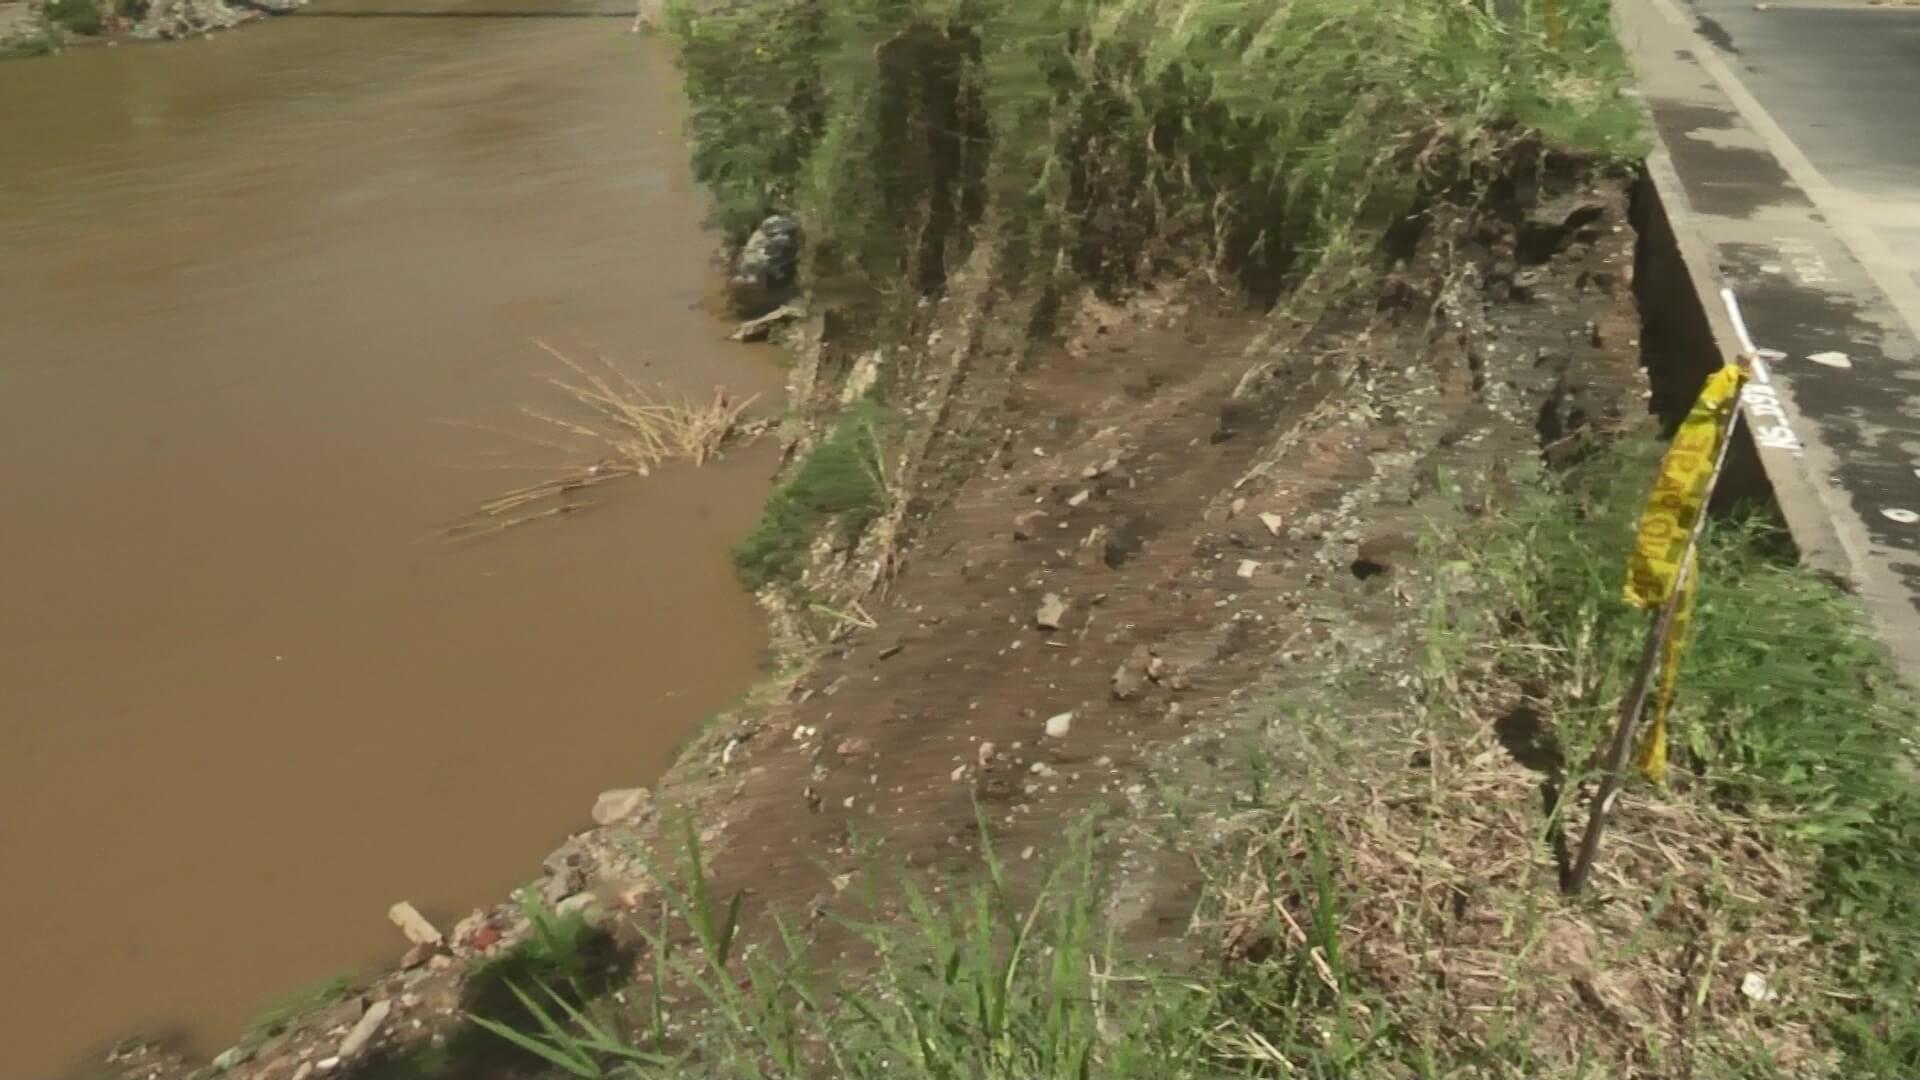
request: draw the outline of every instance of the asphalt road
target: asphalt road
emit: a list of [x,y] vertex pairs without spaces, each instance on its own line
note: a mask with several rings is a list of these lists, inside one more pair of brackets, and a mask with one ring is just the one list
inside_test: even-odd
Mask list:
[[[1722,346],[1734,351],[1743,328],[1768,362],[1745,400],[1765,465],[1790,523],[1811,560],[1852,581],[1911,678],[1920,676],[1920,332],[1920,7],[1844,0],[1821,3],[1755,3],[1749,0],[1618,0],[1619,21],[1665,151],[1651,165],[1700,294],[1720,312]],[[1721,287],[1732,290],[1734,315],[1718,302]]]

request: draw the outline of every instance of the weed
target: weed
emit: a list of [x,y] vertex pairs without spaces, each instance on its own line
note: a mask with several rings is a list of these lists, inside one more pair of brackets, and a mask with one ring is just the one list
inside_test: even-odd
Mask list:
[[[1847,1075],[1894,1078],[1920,1071],[1920,1022],[1910,1005],[1920,994],[1920,791],[1912,781],[1914,709],[1852,601],[1822,579],[1778,560],[1777,525],[1758,520],[1716,523],[1703,541],[1701,583],[1692,644],[1682,666],[1673,720],[1679,772],[1672,806],[1694,800],[1756,823],[1779,848],[1811,857],[1817,874],[1806,886],[1807,902],[1839,987],[1819,1018],[1829,1038],[1847,1056]],[[1499,663],[1505,674],[1536,690],[1573,772],[1609,722],[1647,623],[1620,598],[1620,573],[1656,448],[1640,442],[1602,456],[1561,481],[1561,492],[1523,499],[1481,561],[1503,622]]]
[[95,0],[49,0],[44,9],[45,16],[50,23],[68,32],[91,36],[101,33],[104,25],[100,9]]
[[245,1041],[262,1041],[279,1034],[297,1020],[310,1013],[345,1000],[355,992],[356,982],[354,976],[342,974],[333,976],[285,996],[271,1005],[251,1022]]
[[[1370,259],[1387,228],[1416,208],[1423,194],[1465,178],[1499,149],[1535,135],[1556,147],[1611,157],[1640,151],[1640,112],[1623,91],[1626,67],[1610,28],[1606,0],[1525,0],[1509,20],[1473,3],[1207,0],[849,0],[831,5],[795,0],[704,12],[681,2],[672,18],[692,103],[696,169],[715,197],[718,217],[736,241],[774,206],[801,211],[817,281],[845,270],[870,283],[906,279],[923,291],[938,288],[982,221],[1040,268],[1060,258],[1094,282],[1131,278],[1189,243],[1265,290],[1330,258]],[[1559,30],[1547,33],[1545,7],[1560,9]]]
[[851,544],[884,508],[888,490],[881,462],[881,433],[887,424],[883,412],[864,402],[853,407],[815,447],[770,498],[759,522],[734,551],[734,563],[743,581],[754,590],[798,574],[815,537],[831,523],[843,544]]
[[523,888],[514,895],[529,923],[527,936],[477,969],[469,981],[470,986],[489,987],[499,983],[571,982],[587,974],[594,965],[605,935],[591,927],[579,913],[559,913],[546,906],[532,890]]
[[7,42],[0,42],[0,60],[51,55],[59,51],[62,43],[57,29],[41,34],[33,34]]

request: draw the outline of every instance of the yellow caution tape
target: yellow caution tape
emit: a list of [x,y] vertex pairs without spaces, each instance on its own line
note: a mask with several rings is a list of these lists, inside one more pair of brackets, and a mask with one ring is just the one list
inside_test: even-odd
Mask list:
[[1671,598],[1683,557],[1689,561],[1684,590],[1660,648],[1659,681],[1650,725],[1638,752],[1638,767],[1648,778],[1664,784],[1667,770],[1666,723],[1689,630],[1698,577],[1690,542],[1705,505],[1745,375],[1739,367],[1728,364],[1709,377],[1669,447],[1643,513],[1630,557],[1624,591],[1626,600],[1644,609],[1659,609]]
[[1661,650],[1659,678],[1650,726],[1639,749],[1637,764],[1642,773],[1655,783],[1665,785],[1667,770],[1666,720],[1675,690],[1681,658],[1686,648],[1698,582],[1697,556],[1690,555],[1688,573],[1683,587],[1683,593]]
[[1709,377],[1666,452],[1654,488],[1642,513],[1633,551],[1630,555],[1625,590],[1626,600],[1644,609],[1658,609],[1670,595],[1696,522],[1705,511],[1705,499],[1718,458],[1719,446],[1733,414],[1744,373],[1735,365],[1726,365]]

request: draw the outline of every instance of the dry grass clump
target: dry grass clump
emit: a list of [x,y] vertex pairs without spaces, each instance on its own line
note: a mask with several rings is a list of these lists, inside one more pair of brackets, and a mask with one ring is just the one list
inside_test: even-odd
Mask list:
[[[1403,1044],[1383,1055],[1395,1062],[1432,1061],[1448,1068],[1480,1063],[1464,1075],[1510,1077],[1704,1078],[1748,1075],[1810,1077],[1831,1075],[1832,1056],[1818,1046],[1813,1017],[1830,1002],[1806,917],[1813,875],[1808,859],[1782,854],[1750,819],[1736,819],[1700,804],[1637,788],[1621,801],[1605,860],[1588,897],[1569,901],[1558,890],[1561,860],[1552,811],[1553,779],[1522,764],[1489,724],[1462,731],[1429,731],[1385,746],[1374,767],[1355,769],[1350,755],[1338,773],[1311,780],[1282,806],[1234,819],[1226,846],[1245,852],[1213,886],[1226,964],[1268,964],[1288,955],[1326,1000],[1318,1014]],[[1255,1019],[1233,1038],[1244,1047],[1287,1045]]]
[[673,399],[657,395],[634,380],[607,356],[598,356],[593,363],[583,362],[542,340],[534,343],[567,371],[542,377],[579,407],[576,415],[560,415],[526,406],[523,413],[570,435],[601,452],[592,463],[569,467],[560,475],[503,493],[481,504],[475,513],[449,530],[455,536],[494,531],[579,511],[588,504],[570,501],[575,494],[619,478],[648,475],[662,464],[682,460],[699,466],[719,457],[726,447],[760,432],[764,425],[743,421],[744,414],[757,398],[734,399],[720,386],[706,402],[691,398]]

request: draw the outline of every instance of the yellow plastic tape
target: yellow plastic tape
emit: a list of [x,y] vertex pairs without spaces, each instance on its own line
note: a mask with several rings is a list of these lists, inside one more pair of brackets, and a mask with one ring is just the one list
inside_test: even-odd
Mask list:
[[1667,750],[1666,721],[1676,686],[1680,662],[1686,648],[1698,582],[1697,556],[1690,556],[1691,563],[1680,602],[1662,647],[1658,684],[1651,723],[1640,747],[1637,762],[1640,771],[1654,783],[1665,785],[1667,772]]
[[1698,519],[1705,509],[1705,498],[1718,457],[1719,446],[1733,413],[1744,374],[1739,367],[1727,364],[1708,378],[1696,401],[1676,433],[1663,459],[1653,490],[1642,514],[1633,550],[1630,554],[1625,589],[1626,600],[1644,609],[1657,609],[1668,599],[1678,574],[1679,564]]

